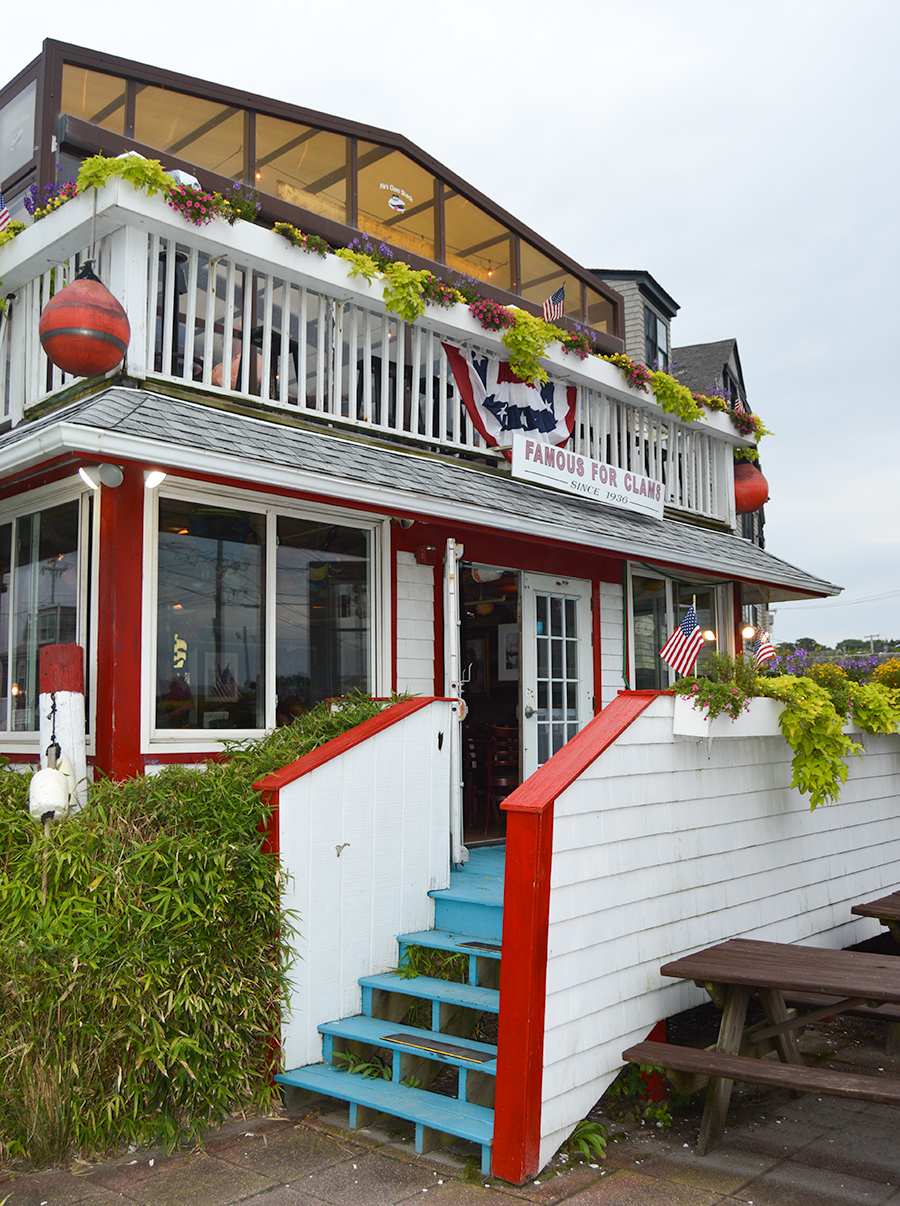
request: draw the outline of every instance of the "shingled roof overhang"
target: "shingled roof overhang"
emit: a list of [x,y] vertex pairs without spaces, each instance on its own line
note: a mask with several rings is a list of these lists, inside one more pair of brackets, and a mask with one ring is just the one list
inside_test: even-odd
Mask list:
[[286,416],[252,417],[215,406],[120,385],[12,429],[0,437],[0,479],[70,455],[150,463],[172,471],[224,477],[251,486],[272,487],[319,495],[391,512],[402,511],[444,520],[451,515],[459,522],[601,550],[644,563],[745,583],[744,601],[769,602],[832,596],[842,589],[777,558],[736,535],[670,519],[656,519],[605,506],[575,496],[510,478],[505,470],[480,467],[429,454],[386,447],[332,429],[325,433]]

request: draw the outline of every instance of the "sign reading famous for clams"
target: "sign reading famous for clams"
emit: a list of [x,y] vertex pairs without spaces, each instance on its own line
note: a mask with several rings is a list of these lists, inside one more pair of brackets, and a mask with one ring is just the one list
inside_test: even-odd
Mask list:
[[661,518],[664,504],[664,490],[661,483],[634,472],[588,458],[516,432],[512,438],[512,476],[536,482],[591,499],[600,503]]

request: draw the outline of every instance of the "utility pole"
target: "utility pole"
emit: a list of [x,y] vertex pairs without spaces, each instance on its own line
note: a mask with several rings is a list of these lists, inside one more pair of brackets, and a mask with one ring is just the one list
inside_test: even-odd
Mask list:
[[870,655],[874,655],[874,641],[880,634],[870,634],[862,638],[865,640],[869,640],[870,644]]

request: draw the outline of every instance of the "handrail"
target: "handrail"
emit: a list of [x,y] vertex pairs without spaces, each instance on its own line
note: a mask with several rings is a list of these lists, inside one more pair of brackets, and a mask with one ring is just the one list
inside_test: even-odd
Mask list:
[[291,783],[413,714],[436,702],[457,702],[439,697],[417,697],[405,700],[384,709],[381,713],[362,722],[276,771],[271,772],[253,784],[254,790],[271,794]]
[[492,1174],[518,1185],[539,1170],[547,964],[554,802],[572,783],[665,691],[620,691],[617,697],[502,803],[507,819],[499,1025]]

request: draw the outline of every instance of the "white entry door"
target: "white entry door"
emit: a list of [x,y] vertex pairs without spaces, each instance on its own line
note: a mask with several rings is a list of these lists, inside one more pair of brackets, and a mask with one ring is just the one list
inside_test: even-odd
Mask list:
[[564,745],[593,716],[593,665],[590,599],[592,586],[588,581],[528,573],[521,574],[521,717],[523,777],[528,777]]

